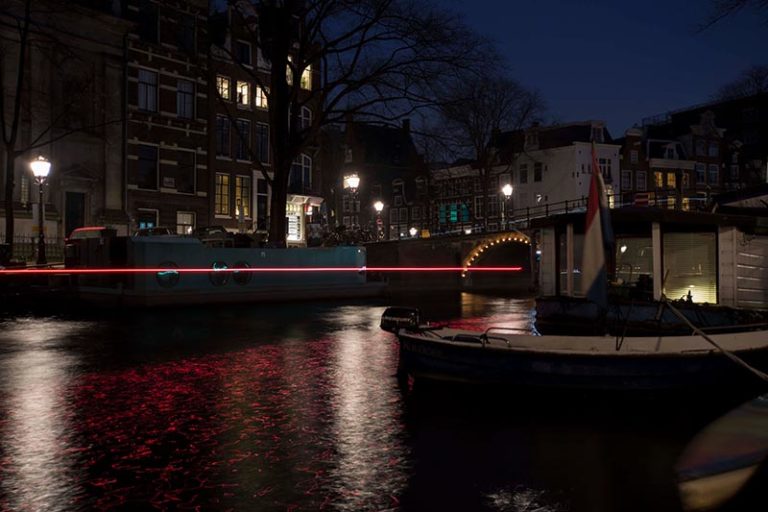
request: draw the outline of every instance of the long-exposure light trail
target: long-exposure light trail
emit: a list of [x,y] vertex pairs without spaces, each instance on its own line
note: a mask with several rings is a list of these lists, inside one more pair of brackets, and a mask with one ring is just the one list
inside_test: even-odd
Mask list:
[[0,269],[0,275],[18,275],[41,274],[45,275],[60,274],[137,274],[165,272],[170,273],[190,273],[188,274],[219,272],[248,273],[299,273],[322,272],[388,272],[392,273],[403,272],[518,272],[524,269],[519,266],[495,267],[371,267],[363,266],[361,267],[260,267],[194,268],[157,267],[147,268],[62,268]]

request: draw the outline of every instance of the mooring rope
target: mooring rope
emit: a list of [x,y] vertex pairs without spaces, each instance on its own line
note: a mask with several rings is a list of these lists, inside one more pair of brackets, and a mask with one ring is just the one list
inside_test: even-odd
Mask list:
[[693,330],[693,332],[699,335],[719,350],[724,355],[734,362],[752,373],[759,378],[767,382],[768,382],[768,374],[767,374],[752,366],[742,359],[722,347],[705,333],[697,327],[675,307],[670,302],[663,294],[660,300],[677,316]]

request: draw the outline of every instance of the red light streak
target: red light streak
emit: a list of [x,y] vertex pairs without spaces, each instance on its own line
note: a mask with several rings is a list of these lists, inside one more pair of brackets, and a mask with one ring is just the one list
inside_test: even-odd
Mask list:
[[219,269],[207,268],[166,268],[162,267],[148,268],[66,268],[0,269],[0,275],[24,275],[41,274],[45,275],[64,274],[137,274],[167,272],[186,273],[190,274],[218,272],[269,273],[300,273],[323,272],[389,272],[393,273],[402,272],[516,272],[524,270],[521,266],[506,267],[368,267],[297,267],[223,268]]

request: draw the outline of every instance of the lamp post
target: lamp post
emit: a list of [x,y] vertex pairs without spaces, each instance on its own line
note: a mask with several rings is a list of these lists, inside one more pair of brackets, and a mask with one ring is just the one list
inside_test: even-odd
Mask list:
[[376,224],[377,240],[383,239],[383,221],[381,215],[384,208],[384,203],[379,200],[374,203],[373,207],[376,212]]
[[508,204],[512,194],[514,188],[508,183],[502,187],[502,192],[505,197],[503,212],[502,225],[503,229],[508,229],[509,219]]
[[[359,209],[357,206],[357,191],[361,181],[358,175],[356,173],[348,175],[345,175],[343,179],[343,187],[345,191],[345,195],[351,199],[350,213],[359,213]],[[353,215],[349,221],[354,225],[354,220],[355,216]]]
[[415,238],[418,232],[417,228],[416,227],[412,227],[409,229],[409,233],[412,238]]
[[44,219],[43,196],[43,187],[51,169],[51,163],[42,156],[37,156],[39,157],[30,162],[30,167],[39,188],[39,209],[38,228],[39,230],[37,264],[42,265],[47,264],[44,234]]

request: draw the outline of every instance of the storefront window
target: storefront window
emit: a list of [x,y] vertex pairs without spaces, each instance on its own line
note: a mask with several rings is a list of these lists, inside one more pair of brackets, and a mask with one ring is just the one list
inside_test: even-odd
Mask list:
[[653,258],[652,241],[650,237],[634,237],[630,238],[617,238],[615,258],[616,264],[616,278],[620,285],[633,285],[647,289],[650,285],[650,291],[652,292]]
[[665,233],[663,241],[663,273],[666,277],[664,288],[665,295],[671,299],[688,299],[700,303],[717,303],[717,276],[716,253],[716,238],[715,233]]

